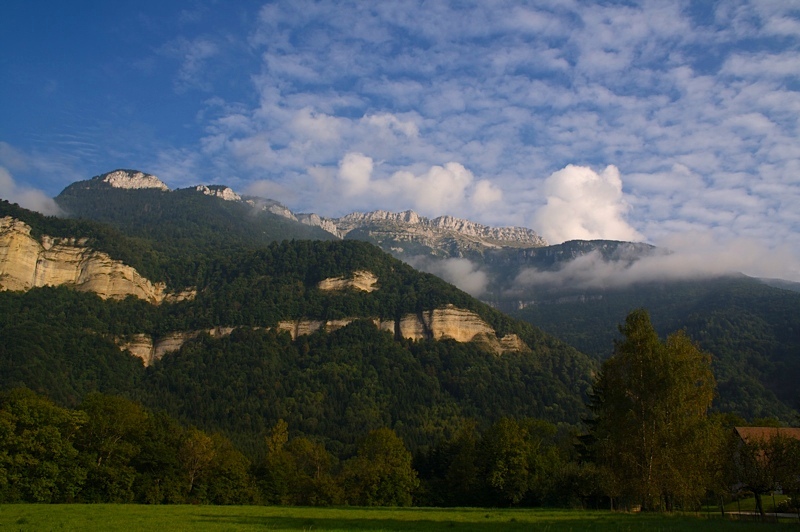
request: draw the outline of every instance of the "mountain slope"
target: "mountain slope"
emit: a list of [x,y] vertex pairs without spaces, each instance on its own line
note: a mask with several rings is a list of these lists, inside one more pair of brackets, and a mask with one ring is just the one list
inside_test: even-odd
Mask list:
[[[282,223],[300,223],[321,231],[325,237],[368,241],[419,268],[470,290],[497,308],[544,329],[600,361],[612,352],[616,329],[630,310],[643,307],[650,311],[655,327],[664,334],[684,327],[701,346],[715,355],[715,371],[720,383],[720,407],[750,417],[774,415],[788,421],[795,415],[800,400],[791,383],[799,380],[797,332],[800,328],[800,306],[790,296],[755,279],[740,277],[736,281],[723,277],[689,281],[662,280],[625,285],[613,284],[601,289],[592,287],[591,276],[603,271],[623,272],[642,259],[652,260],[666,252],[645,244],[609,241],[573,241],[547,247],[533,231],[517,228],[494,229],[446,216],[430,220],[409,211],[402,213],[356,213],[334,220],[312,215],[296,215],[275,201],[262,199],[254,202]],[[192,285],[205,269],[203,255],[214,248],[181,237],[209,230],[203,241],[225,246],[199,215],[187,222],[193,209],[214,220],[226,213],[231,225],[241,224],[245,211],[231,211],[232,206],[249,207],[244,201],[222,201],[226,187],[209,187],[208,191],[115,190],[121,194],[107,198],[109,205],[100,205],[94,200],[69,198],[82,195],[87,184],[106,190],[110,187],[101,176],[81,185],[68,187],[58,200],[65,206],[77,200],[85,216],[113,220],[117,227],[131,227],[136,235],[158,235],[156,260],[148,260],[146,267],[160,263],[155,279],[166,281],[169,289],[180,290]],[[136,215],[109,215],[120,210],[127,212],[128,193],[168,194],[172,221],[163,228],[163,216],[150,217],[145,201],[137,200]],[[171,262],[161,250],[165,242],[179,242],[197,258]],[[245,230],[233,238],[250,246],[260,246],[259,234]],[[208,201],[200,208],[187,199],[174,200],[180,196]],[[795,285],[772,280],[771,284],[790,289]],[[263,218],[264,227],[275,220]]]
[[271,211],[273,203],[255,198],[242,198],[224,186],[202,186],[171,191],[154,176],[131,170],[119,170],[68,185],[54,200],[70,216],[95,220],[109,224],[131,236],[146,238],[157,248],[180,246],[199,251],[221,250],[243,246],[260,246],[276,240],[295,239],[334,240],[334,236],[324,230],[306,225]]
[[622,321],[631,308],[642,307],[650,310],[654,325],[661,335],[683,328],[700,346],[714,356],[713,366],[718,381],[720,397],[716,404],[722,410],[736,412],[748,418],[776,416],[786,421],[794,419],[800,406],[800,391],[796,385],[800,380],[800,294],[767,286],[757,280],[743,275],[695,281],[643,283],[630,287],[611,290],[586,290],[569,298],[541,300],[522,309],[506,308],[512,315],[535,324],[600,361],[611,354],[615,333],[613,325]]
[[[576,424],[584,413],[584,400],[595,365],[584,355],[527,324],[513,320],[433,276],[420,273],[367,243],[354,241],[285,241],[262,246],[247,245],[205,250],[203,241],[178,249],[135,230],[136,237],[87,221],[46,218],[4,203],[5,211],[24,217],[40,240],[53,233],[71,233],[70,238],[103,253],[104,238],[114,234],[147,250],[139,262],[154,254],[161,262],[144,266],[164,278],[168,271],[196,290],[195,297],[156,305],[135,297],[105,299],[64,286],[0,292],[0,386],[25,385],[72,405],[90,390],[120,393],[210,430],[223,430],[256,454],[265,430],[283,417],[294,430],[323,438],[330,448],[348,453],[365,427],[390,425],[418,448],[456,430],[468,416],[487,424],[503,416],[534,416]],[[122,348],[133,337],[165,338],[180,332],[187,336],[148,367]],[[308,333],[287,334],[281,323],[300,320],[339,324]],[[499,354],[488,345],[514,335],[520,340]],[[106,237],[87,238],[70,230],[83,227]],[[144,189],[125,192],[147,196],[164,191]],[[465,319],[480,332],[464,336]],[[449,311],[452,324],[440,321]],[[208,330],[226,331],[213,338]]]

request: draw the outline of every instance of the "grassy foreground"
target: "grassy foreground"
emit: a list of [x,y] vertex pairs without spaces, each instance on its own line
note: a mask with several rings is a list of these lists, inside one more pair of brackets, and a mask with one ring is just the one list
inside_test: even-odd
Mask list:
[[321,530],[326,531],[409,530],[413,531],[454,530],[486,532],[497,530],[599,531],[608,530],[689,531],[775,529],[775,524],[727,521],[716,517],[676,515],[610,513],[606,511],[527,509],[471,509],[317,508],[238,506],[160,506],[100,504],[92,505],[21,505],[0,505],[0,530],[156,530],[163,532],[170,530]]

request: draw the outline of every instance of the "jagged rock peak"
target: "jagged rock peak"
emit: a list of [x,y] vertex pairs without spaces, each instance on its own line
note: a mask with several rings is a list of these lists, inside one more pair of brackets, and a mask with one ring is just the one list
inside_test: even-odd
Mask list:
[[344,238],[344,234],[340,232],[334,220],[323,218],[314,213],[301,213],[296,215],[296,219],[300,222],[306,225],[318,227],[340,238]]
[[[395,224],[413,226],[426,230],[438,232],[452,232],[489,241],[506,242],[512,242],[533,247],[542,247],[548,245],[547,241],[532,230],[524,227],[492,227],[451,216],[441,216],[431,220],[418,214],[411,210],[395,213],[378,210],[366,213],[356,212],[337,219],[329,220],[311,215],[307,215],[304,223],[311,225],[317,225],[340,237],[360,226],[375,224]],[[328,226],[323,225],[326,221]]]
[[380,221],[403,223],[411,225],[415,225],[427,222],[426,218],[420,216],[412,210],[408,210],[398,213],[396,213],[380,210],[364,213],[358,212],[354,212],[336,220],[337,222],[346,224],[349,223],[366,223]]
[[236,193],[229,187],[221,185],[212,185],[208,186],[204,185],[197,185],[194,190],[201,192],[206,195],[218,197],[227,201],[241,201],[242,199],[240,195]]
[[267,211],[279,216],[295,221],[299,220],[289,208],[277,201],[269,199],[251,196],[246,196],[242,198],[244,202],[256,209],[262,211]]
[[130,189],[156,189],[168,191],[169,187],[154,175],[148,174],[134,170],[118,169],[111,172],[98,176],[94,178],[106,183],[115,188]]

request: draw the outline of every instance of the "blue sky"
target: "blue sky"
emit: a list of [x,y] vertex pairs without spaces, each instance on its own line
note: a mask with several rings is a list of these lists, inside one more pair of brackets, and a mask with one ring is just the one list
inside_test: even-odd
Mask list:
[[685,251],[698,267],[712,263],[760,275],[800,279],[800,1],[655,2],[443,2],[177,2],[62,2],[9,0],[0,20],[0,197],[47,211],[48,200],[71,182],[119,168],[133,168],[155,174],[173,188],[220,183],[242,192],[278,199],[294,210],[337,216],[356,210],[414,210],[426,216],[450,214],[493,225],[521,225],[536,229],[553,243],[573,238],[641,240]]

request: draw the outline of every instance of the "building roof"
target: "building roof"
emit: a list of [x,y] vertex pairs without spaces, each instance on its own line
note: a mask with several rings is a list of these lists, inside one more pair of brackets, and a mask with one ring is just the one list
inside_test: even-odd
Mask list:
[[800,440],[800,428],[789,428],[783,427],[779,428],[773,427],[735,427],[734,429],[741,439],[746,443],[756,442],[767,443],[774,437],[779,435],[785,438],[790,438]]

